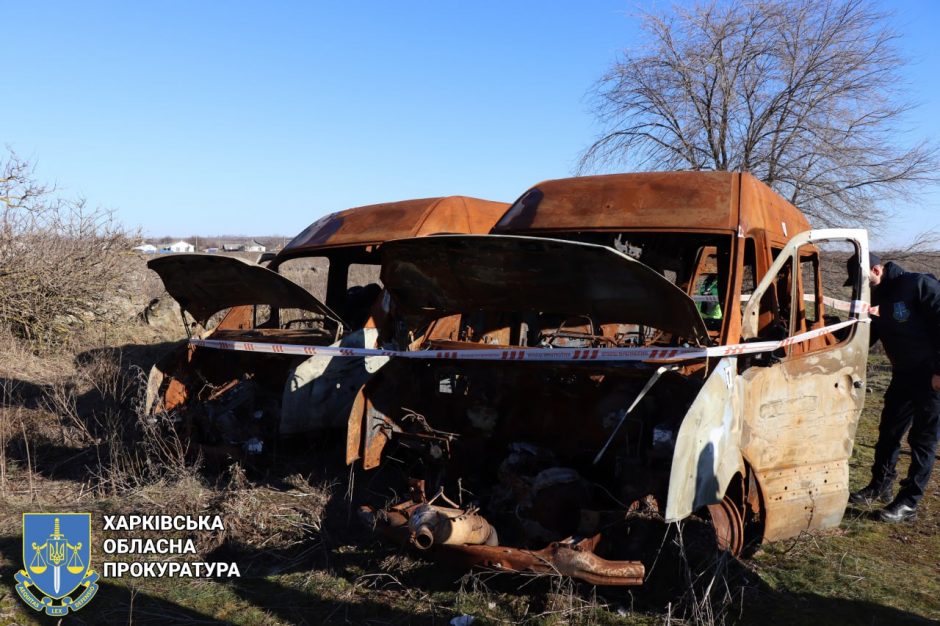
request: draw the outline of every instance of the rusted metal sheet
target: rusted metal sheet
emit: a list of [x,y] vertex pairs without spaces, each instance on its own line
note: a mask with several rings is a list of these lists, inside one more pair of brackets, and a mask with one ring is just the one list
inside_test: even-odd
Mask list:
[[252,305],[241,305],[232,307],[223,317],[216,327],[215,331],[226,330],[232,330],[237,331],[251,329],[253,324],[254,308]]
[[732,200],[739,175],[726,172],[662,172],[657,173],[617,174],[545,181],[536,185],[521,196],[494,228],[492,232],[501,234],[542,231],[679,229],[733,230],[738,222]]
[[677,521],[685,518],[701,507],[721,502],[733,477],[737,474],[744,475],[745,469],[740,448],[741,422],[741,402],[738,391],[737,358],[726,357],[715,366],[683,420],[677,436],[672,461],[665,517],[667,521]]
[[[741,451],[760,485],[763,503],[764,539],[773,540],[794,536],[801,531],[833,527],[841,521],[848,498],[848,464],[863,403],[869,338],[869,325],[861,322],[853,328],[848,338],[834,344],[810,345],[804,350],[793,351],[778,363],[768,367],[753,367],[741,373],[742,419]],[[742,334],[748,338],[759,333],[758,311],[763,293],[772,288],[774,277],[789,259],[794,262],[801,247],[820,241],[848,240],[856,244],[863,262],[867,264],[867,236],[863,230],[831,229],[822,231],[809,231],[793,236],[759,284],[745,309]],[[869,302],[869,285],[861,280],[859,300]],[[798,283],[791,285],[793,302],[803,301]],[[865,308],[859,307],[858,315],[863,322],[868,318]],[[791,311],[791,325],[795,324],[798,310]]]
[[526,191],[510,208],[493,229],[492,233],[517,234],[537,232],[612,231],[639,231],[662,230],[687,231],[737,231],[740,224],[743,233],[767,230],[775,240],[786,240],[795,233],[808,230],[810,226],[800,211],[750,174],[734,172],[697,172],[660,172],[601,175],[544,181]]
[[574,578],[596,585],[615,586],[634,586],[644,584],[645,565],[638,561],[611,561],[596,555],[589,546],[592,539],[579,542],[554,543],[540,550],[534,550],[497,546],[449,546],[442,549],[447,557],[446,551],[450,551],[466,565],[505,571],[525,572]]
[[318,250],[340,247],[373,245],[392,240],[443,233],[486,233],[506,211],[508,204],[464,196],[445,197],[410,200],[359,207],[331,214],[313,223],[285,246],[273,263],[276,267],[283,260]]
[[309,310],[339,322],[339,316],[305,289],[279,274],[259,265],[249,263],[238,258],[205,254],[175,254],[157,258],[148,262],[148,267],[159,275],[168,293],[179,303],[181,308],[189,313],[203,325],[216,312],[239,305],[262,304],[284,308],[299,308]]
[[794,206],[750,174],[742,174],[740,194],[740,225],[742,234],[747,235],[759,232],[773,243],[784,245],[794,235],[811,229],[811,225],[803,214]]
[[383,282],[401,308],[413,312],[433,312],[437,317],[470,310],[517,312],[532,311],[574,315],[589,314],[604,322],[628,319],[632,323],[647,324],[701,344],[708,341],[707,331],[693,301],[688,296],[653,269],[610,247],[545,238],[461,235],[433,237],[390,242],[383,247]]
[[368,401],[364,393],[364,388],[360,388],[355,397],[349,415],[347,422],[346,439],[346,450],[345,459],[347,464],[350,465],[362,457],[360,452],[363,440],[362,435],[362,425],[366,409],[366,404]]

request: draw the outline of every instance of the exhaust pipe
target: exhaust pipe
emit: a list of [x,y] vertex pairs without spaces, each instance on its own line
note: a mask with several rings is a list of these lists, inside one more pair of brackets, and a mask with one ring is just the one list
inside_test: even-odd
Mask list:
[[411,543],[424,551],[436,544],[447,545],[479,545],[498,546],[498,539],[496,530],[481,516],[472,510],[465,511],[460,509],[442,507],[425,503],[417,508],[411,516],[408,523],[411,531]]

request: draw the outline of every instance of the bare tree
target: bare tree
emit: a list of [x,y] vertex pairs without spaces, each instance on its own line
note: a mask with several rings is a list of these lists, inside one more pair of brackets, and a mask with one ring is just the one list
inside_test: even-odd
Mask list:
[[886,17],[862,0],[761,0],[754,2],[711,2],[665,14],[643,15],[644,47],[626,52],[596,86],[595,111],[605,131],[582,155],[578,168],[582,172],[604,165],[624,164],[643,169],[745,170],[762,179],[821,225],[874,225],[886,216],[879,201],[909,197],[921,184],[932,182],[937,165],[937,148],[925,142],[903,145],[905,115],[912,107],[899,76],[904,62],[895,48],[898,35],[887,26]]

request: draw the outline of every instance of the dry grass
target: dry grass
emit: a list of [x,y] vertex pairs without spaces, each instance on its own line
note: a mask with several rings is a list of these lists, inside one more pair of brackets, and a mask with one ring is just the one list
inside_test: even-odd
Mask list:
[[256,485],[249,482],[240,467],[232,470],[232,479],[222,493],[215,507],[227,522],[226,532],[228,537],[242,546],[258,552],[268,549],[287,550],[316,541],[322,530],[324,512],[333,492],[333,486],[329,483],[312,484],[300,475],[293,475],[286,478],[284,487],[277,489],[264,485]]

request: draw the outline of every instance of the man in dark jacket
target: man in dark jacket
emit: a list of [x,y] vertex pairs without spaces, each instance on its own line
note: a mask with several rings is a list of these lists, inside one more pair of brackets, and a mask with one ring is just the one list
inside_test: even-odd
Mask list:
[[[940,428],[940,283],[932,275],[908,272],[893,262],[882,263],[876,255],[871,255],[869,279],[872,290],[872,305],[879,307],[878,315],[872,317],[872,345],[880,338],[892,366],[892,378],[885,395],[870,485],[850,495],[850,501],[855,503],[890,502],[880,513],[880,520],[888,522],[908,521],[915,518],[917,506],[924,494],[934,462]],[[911,450],[911,462],[907,477],[900,482],[900,491],[892,498],[902,437],[909,428],[908,440]],[[859,268],[857,255],[848,262],[849,278],[846,284],[852,284]]]

